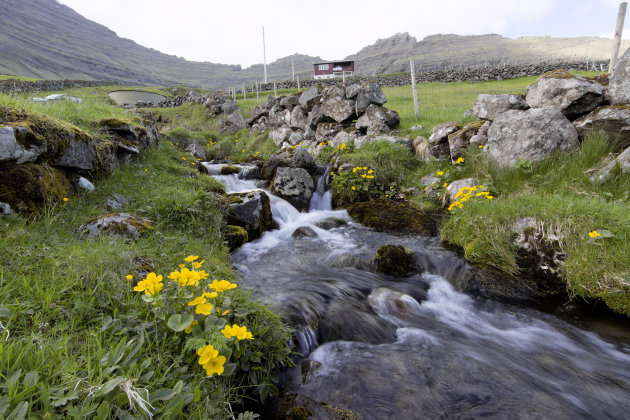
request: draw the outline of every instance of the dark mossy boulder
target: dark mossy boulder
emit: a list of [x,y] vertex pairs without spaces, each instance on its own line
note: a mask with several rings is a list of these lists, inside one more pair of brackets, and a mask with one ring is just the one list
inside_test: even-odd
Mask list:
[[107,234],[111,234],[123,236],[138,236],[149,231],[154,228],[152,222],[146,219],[126,213],[120,213],[116,214],[109,214],[90,220],[79,228],[80,232],[88,237],[95,237]]
[[353,204],[348,210],[348,214],[357,222],[379,231],[410,234],[415,234],[433,236],[437,234],[437,223],[430,215],[414,207],[410,204],[405,202],[399,202],[386,199],[380,199],[371,201],[358,203]]
[[73,193],[72,185],[61,171],[48,165],[28,164],[18,165],[5,163],[0,166],[0,201],[8,203],[15,211],[26,214],[39,212],[46,206],[61,201],[65,198],[70,197]]
[[241,168],[231,165],[225,165],[220,168],[220,174],[223,175],[237,174],[241,172]]
[[227,225],[224,230],[222,235],[224,240],[227,244],[231,252],[235,251],[237,249],[243,245],[248,242],[248,232],[243,228],[239,226],[231,225]]
[[394,277],[405,277],[412,273],[415,269],[415,259],[414,255],[411,251],[400,245],[387,244],[380,247],[377,251],[374,260],[378,272],[382,272],[390,275]]
[[228,204],[227,220],[227,224],[239,226],[243,228],[247,231],[249,240],[253,240],[258,238],[266,231],[272,229],[273,223],[269,196],[264,191],[252,191],[250,192],[228,194],[225,196]]

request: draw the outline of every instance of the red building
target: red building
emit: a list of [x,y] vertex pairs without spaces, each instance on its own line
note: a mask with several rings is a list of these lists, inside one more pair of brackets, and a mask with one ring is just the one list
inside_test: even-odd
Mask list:
[[330,78],[339,77],[352,76],[354,71],[354,61],[336,61],[332,62],[326,62],[314,63],[314,79],[326,79]]

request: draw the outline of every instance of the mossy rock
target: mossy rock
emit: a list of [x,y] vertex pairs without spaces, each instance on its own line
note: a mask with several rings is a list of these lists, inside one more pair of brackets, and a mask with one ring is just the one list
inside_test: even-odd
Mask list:
[[127,119],[117,118],[104,118],[106,119],[101,119],[97,121],[97,124],[102,127],[106,126],[114,128],[132,124],[132,121]]
[[61,158],[73,141],[82,141],[86,143],[93,141],[92,136],[86,132],[66,122],[48,117],[37,113],[4,106],[0,106],[0,125],[5,125],[15,127],[24,127],[28,129],[33,133],[33,138],[28,141],[46,142],[47,147],[47,151],[39,158],[38,162],[54,162]]
[[541,77],[549,78],[564,79],[570,79],[575,78],[577,77],[573,75],[567,71],[563,69],[558,69],[544,73]]
[[326,401],[316,401],[302,394],[285,394],[277,398],[271,403],[267,404],[266,411],[264,418],[271,418],[281,420],[304,420],[308,419],[327,420],[357,420],[361,418],[355,413],[349,410],[330,406]]
[[414,255],[411,251],[400,245],[387,244],[382,246],[378,249],[374,260],[378,271],[396,277],[406,277],[415,270],[415,259]]
[[437,234],[437,224],[432,216],[414,207],[410,204],[405,202],[398,202],[386,199],[378,199],[372,201],[357,203],[353,204],[348,210],[349,215],[356,221],[366,226],[379,231],[433,236]]
[[69,181],[61,171],[47,165],[25,164],[23,165],[8,165],[0,166],[0,201],[8,203],[15,211],[27,214],[39,212],[46,206],[60,201],[64,198],[70,197],[74,192]]
[[226,166],[222,166],[220,170],[221,175],[225,175],[236,174],[240,173],[241,169],[238,167],[230,165],[224,165]]
[[231,252],[235,251],[237,249],[243,245],[248,242],[248,232],[243,228],[239,226],[231,225],[227,225],[224,230],[222,235],[224,240],[227,244]]
[[101,236],[107,234],[112,234],[122,236],[138,236],[147,232],[153,229],[153,223],[146,219],[126,213],[118,213],[116,214],[107,214],[91,220],[86,223],[79,228],[81,232],[89,237]]

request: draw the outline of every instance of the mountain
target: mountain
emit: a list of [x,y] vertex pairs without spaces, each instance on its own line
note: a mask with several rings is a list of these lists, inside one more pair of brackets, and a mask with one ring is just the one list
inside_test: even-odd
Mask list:
[[[0,18],[0,73],[49,79],[70,78],[108,80],[139,85],[185,85],[201,87],[226,87],[230,85],[250,84],[263,78],[263,65],[259,64],[243,69],[238,65],[231,65],[189,61],[142,46],[130,40],[119,37],[106,27],[89,20],[54,0],[2,0]],[[418,69],[433,69],[445,66],[466,66],[483,64],[520,63],[538,62],[547,59],[596,60],[607,59],[613,40],[602,38],[562,38],[534,37],[511,39],[494,34],[477,36],[433,35],[418,41],[406,32],[378,41],[345,58],[355,60],[357,73],[365,75],[408,71],[409,57],[414,57]],[[296,73],[302,80],[312,77],[312,63],[323,60],[319,57],[294,54],[267,65],[268,80],[284,80],[292,78],[292,62]],[[621,51],[630,45],[625,41]]]

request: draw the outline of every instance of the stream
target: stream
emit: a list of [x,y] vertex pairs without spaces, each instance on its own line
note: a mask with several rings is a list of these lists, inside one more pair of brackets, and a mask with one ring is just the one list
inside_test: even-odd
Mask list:
[[[439,238],[400,236],[374,231],[352,222],[345,210],[332,210],[324,176],[320,178],[309,212],[301,213],[287,202],[270,194],[273,218],[279,227],[234,252],[232,263],[237,270],[240,285],[280,312],[297,331],[296,346],[304,356],[294,367],[284,372],[284,390],[354,411],[365,419],[468,418],[630,419],[630,340],[626,323],[616,327],[607,324],[608,331],[564,320],[552,314],[458,292],[450,285],[472,268],[454,253],[441,247]],[[372,272],[371,258],[383,244],[401,244],[415,253],[419,273],[406,278],[397,278]],[[256,190],[255,181],[240,179],[238,175],[219,175],[211,170],[230,193]]]

